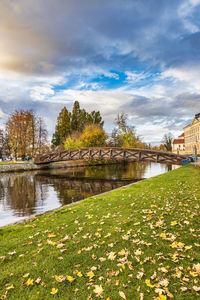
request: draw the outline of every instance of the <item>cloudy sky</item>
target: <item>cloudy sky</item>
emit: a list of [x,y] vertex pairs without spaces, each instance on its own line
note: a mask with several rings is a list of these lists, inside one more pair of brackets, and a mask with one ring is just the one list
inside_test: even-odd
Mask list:
[[69,0],[0,0],[0,126],[2,127],[11,112],[17,109],[32,109],[44,118],[48,126],[50,136],[52,135],[58,113],[64,105],[70,110],[75,100],[79,101],[82,107],[88,110],[100,110],[105,122],[105,129],[110,132],[113,126],[113,121],[118,113],[123,112],[128,113],[130,123],[136,127],[138,133],[146,142],[159,143],[165,133],[171,131],[175,136],[181,133],[183,127],[189,123],[195,114],[200,112],[200,0]]

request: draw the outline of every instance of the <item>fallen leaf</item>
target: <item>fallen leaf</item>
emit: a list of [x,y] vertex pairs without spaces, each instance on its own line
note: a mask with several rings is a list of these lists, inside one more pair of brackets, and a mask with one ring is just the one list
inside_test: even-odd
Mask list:
[[58,291],[58,289],[52,288],[51,293],[53,295],[55,295]]
[[124,299],[126,299],[126,297],[123,291],[119,291],[119,296],[123,298]]
[[100,285],[95,285],[95,287],[94,292],[98,295],[96,296],[101,296],[102,292],[103,294],[103,289],[101,285],[99,286]]

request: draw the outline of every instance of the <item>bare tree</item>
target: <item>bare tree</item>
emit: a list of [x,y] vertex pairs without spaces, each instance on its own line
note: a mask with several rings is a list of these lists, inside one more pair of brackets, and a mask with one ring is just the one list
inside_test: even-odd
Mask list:
[[172,151],[172,147],[173,137],[171,133],[169,131],[169,133],[164,135],[163,138],[162,142],[165,147],[167,151],[171,152]]
[[37,146],[37,152],[40,153],[41,153],[43,148],[47,143],[47,132],[46,125],[44,121],[41,117],[38,117],[37,120],[37,139],[38,137]]

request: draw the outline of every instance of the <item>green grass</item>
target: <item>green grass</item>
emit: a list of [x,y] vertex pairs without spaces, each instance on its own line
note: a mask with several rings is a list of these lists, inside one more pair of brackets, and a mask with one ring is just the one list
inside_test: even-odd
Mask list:
[[[100,294],[100,299],[124,299],[120,296],[126,295],[126,299],[161,299],[170,299],[173,294],[174,299],[195,299],[199,298],[199,292],[195,291],[200,285],[197,269],[200,261],[200,229],[199,225],[200,193],[200,169],[192,166],[187,166],[176,170],[112,192],[93,198],[89,198],[72,207],[65,207],[49,215],[39,216],[24,224],[0,229],[0,296],[6,295],[8,299],[97,299],[97,291],[99,286],[104,290]],[[74,280],[71,284],[66,277],[58,277],[54,276],[73,276]],[[51,295],[52,287],[58,291],[55,295]],[[93,272],[94,276],[88,277],[88,272]],[[79,278],[77,271],[84,275]],[[34,284],[27,286],[27,281]],[[38,284],[34,281],[38,279]]]

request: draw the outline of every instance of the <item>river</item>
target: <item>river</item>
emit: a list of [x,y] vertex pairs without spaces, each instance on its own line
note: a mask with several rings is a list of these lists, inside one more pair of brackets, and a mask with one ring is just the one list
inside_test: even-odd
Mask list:
[[130,163],[96,166],[90,166],[61,169],[33,171],[20,173],[10,173],[0,174],[0,227],[19,221],[33,215],[57,208],[64,205],[79,201],[82,199],[95,195],[150,177],[167,172],[178,166],[168,166],[164,164],[141,162],[128,162]]

